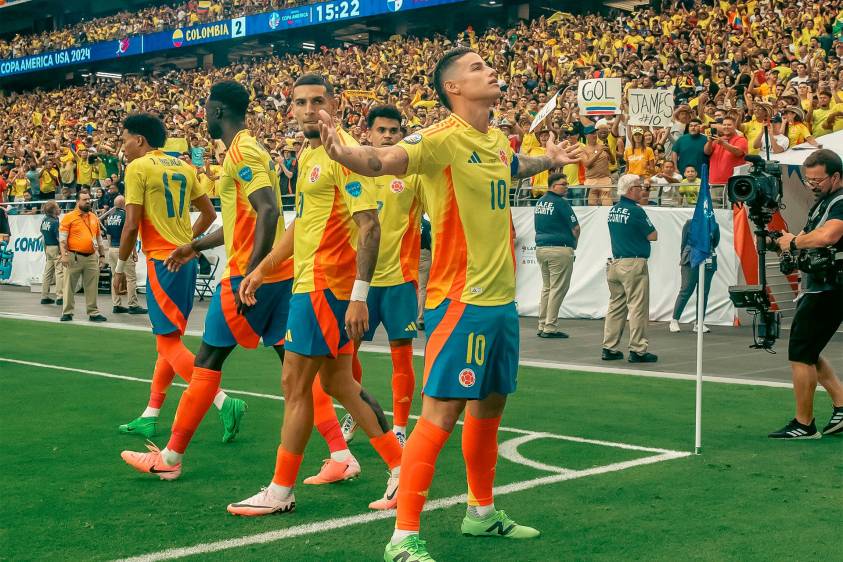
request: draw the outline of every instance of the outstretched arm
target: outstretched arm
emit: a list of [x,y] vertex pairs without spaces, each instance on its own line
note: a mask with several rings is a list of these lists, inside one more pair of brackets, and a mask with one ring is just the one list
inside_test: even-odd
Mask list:
[[377,148],[370,146],[346,146],[342,144],[333,120],[327,112],[321,110],[319,114],[321,142],[330,158],[354,172],[364,176],[373,177],[385,175],[406,176],[409,161],[406,151],[397,146],[392,146]]
[[519,179],[531,177],[545,170],[579,162],[583,157],[583,152],[581,146],[577,143],[571,143],[566,140],[555,144],[553,132],[546,144],[546,154],[542,156],[533,157],[518,155],[518,165],[515,177]]

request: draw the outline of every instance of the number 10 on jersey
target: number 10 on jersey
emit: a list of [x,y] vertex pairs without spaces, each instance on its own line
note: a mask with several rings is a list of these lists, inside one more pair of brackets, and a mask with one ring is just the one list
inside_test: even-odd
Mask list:
[[506,208],[508,193],[508,183],[502,179],[495,182],[494,180],[490,181],[490,202],[492,210]]

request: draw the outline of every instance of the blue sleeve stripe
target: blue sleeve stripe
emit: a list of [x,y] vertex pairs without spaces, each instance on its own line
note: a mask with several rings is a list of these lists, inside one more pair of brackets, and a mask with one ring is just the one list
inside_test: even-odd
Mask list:
[[519,162],[518,155],[514,154],[510,165],[510,169],[511,177],[513,178],[517,177],[517,175],[519,167]]

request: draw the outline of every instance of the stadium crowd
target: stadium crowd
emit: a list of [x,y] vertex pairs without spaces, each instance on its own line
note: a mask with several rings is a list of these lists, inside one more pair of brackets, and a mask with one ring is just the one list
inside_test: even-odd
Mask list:
[[35,34],[17,34],[9,40],[0,39],[0,58],[14,58],[74,47],[96,42],[123,38],[134,35],[143,34],[184,27],[293,6],[312,3],[308,0],[190,0],[186,2],[148,7],[135,12],[124,10],[112,15],[85,20],[56,30]]
[[[569,183],[568,197],[576,203],[611,204],[613,181],[625,171],[639,175],[650,188],[650,204],[694,204],[701,164],[710,160],[714,184],[715,168],[742,162],[742,153],[759,154],[765,145],[763,130],[769,123],[772,153],[805,142],[820,144],[824,134],[843,129],[843,42],[839,38],[843,22],[843,2],[836,0],[806,6],[794,1],[751,1],[745,2],[719,1],[713,6],[694,5],[693,10],[667,2],[660,14],[653,9],[609,18],[593,14],[578,16],[560,13],[481,33],[469,28],[453,37],[438,35],[426,38],[396,36],[366,48],[320,49],[315,52],[241,60],[224,67],[129,76],[116,81],[91,77],[86,85],[0,95],[0,113],[3,117],[0,189],[8,199],[68,198],[78,188],[89,188],[106,203],[121,191],[120,121],[131,111],[150,111],[162,115],[171,135],[166,150],[194,163],[212,196],[223,149],[210,143],[204,123],[203,103],[212,82],[231,77],[250,88],[249,127],[276,159],[284,193],[291,193],[303,138],[290,114],[289,97],[294,78],[304,72],[322,72],[342,92],[341,123],[358,141],[366,143],[365,114],[374,103],[394,103],[403,113],[407,134],[443,118],[448,111],[438,103],[428,78],[441,53],[456,44],[471,46],[497,70],[504,92],[491,120],[507,134],[515,151],[540,156],[551,133],[558,138],[579,138],[585,148],[583,161],[561,169]],[[666,128],[626,127],[624,115],[594,121],[579,115],[576,97],[577,80],[592,77],[622,77],[624,89],[674,87],[676,109],[672,125]],[[527,132],[536,113],[561,88],[557,109],[532,133]],[[531,179],[526,192],[535,199],[547,191],[547,172]],[[233,2],[228,9],[245,9],[254,2]]]

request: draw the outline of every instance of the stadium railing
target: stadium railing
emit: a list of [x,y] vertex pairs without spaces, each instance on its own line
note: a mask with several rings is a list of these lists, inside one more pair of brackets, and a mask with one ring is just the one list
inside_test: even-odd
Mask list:
[[[695,203],[691,202],[688,197],[680,194],[679,189],[680,183],[651,185],[649,201],[651,205],[670,208],[694,207]],[[510,203],[512,207],[535,206],[538,198],[533,195],[534,190],[543,194],[547,191],[546,187],[534,188],[526,178],[510,189]],[[569,185],[567,196],[572,206],[587,206],[590,189],[610,190],[613,202],[617,202],[616,183],[602,185]],[[726,195],[726,184],[712,184],[710,187],[712,199],[715,208],[730,208]]]

